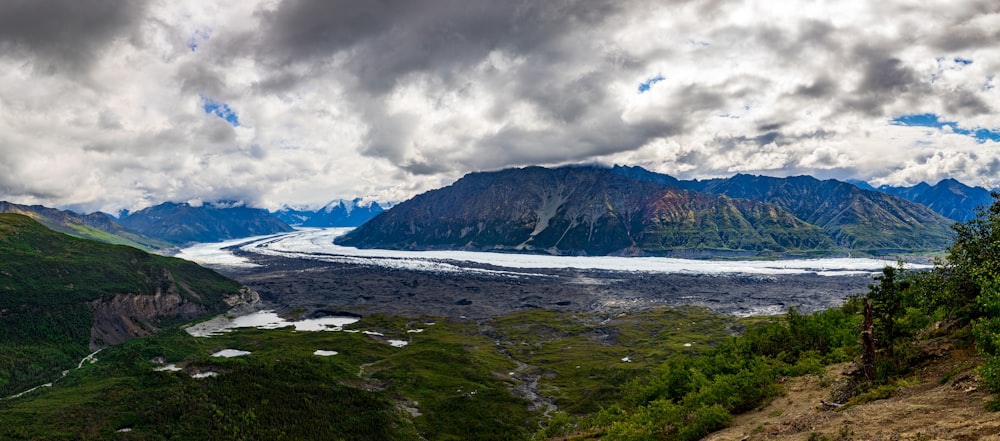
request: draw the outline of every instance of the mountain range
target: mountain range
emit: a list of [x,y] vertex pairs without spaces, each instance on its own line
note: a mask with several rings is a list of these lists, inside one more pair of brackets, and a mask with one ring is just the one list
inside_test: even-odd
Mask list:
[[53,230],[76,237],[94,240],[107,243],[125,245],[149,251],[168,247],[172,245],[164,240],[147,236],[135,231],[127,229],[115,221],[108,215],[100,212],[83,215],[68,211],[36,205],[29,206],[0,201],[0,213],[13,213],[27,216]]
[[822,181],[811,177],[773,178],[744,175],[705,181],[684,181],[636,167],[566,167],[554,169],[529,167],[468,174],[450,186],[421,194],[386,211],[337,241],[344,245],[375,248],[531,251],[559,254],[745,255],[750,254],[781,255],[824,254],[856,251],[865,254],[938,251],[950,245],[952,221],[922,205],[886,193],[864,189],[836,180]]
[[344,200],[334,200],[318,210],[298,209],[287,206],[270,213],[290,225],[309,227],[357,227],[382,212],[386,209],[376,201],[366,202],[359,198],[350,201]]
[[780,178],[740,174],[724,179],[682,181],[634,167],[614,167],[614,172],[640,179],[662,182],[673,180],[673,184],[665,184],[711,194],[768,202],[776,205],[804,221],[825,230],[839,247],[878,254],[899,251],[943,249],[951,243],[952,235],[949,227],[953,222],[921,204],[906,201],[883,192],[862,189],[854,185],[836,180],[821,180],[808,176]]
[[976,208],[981,207],[988,207],[992,202],[991,192],[983,187],[970,187],[954,179],[943,179],[933,186],[923,182],[916,185],[907,187],[889,186],[873,187],[866,183],[858,181],[851,182],[861,188],[883,192],[925,205],[940,214],[950,219],[961,222],[968,221],[976,216]]
[[471,174],[448,187],[416,197],[398,207],[361,200],[335,200],[317,210],[288,207],[271,212],[228,201],[197,205],[167,202],[132,213],[122,212],[120,219],[104,213],[81,214],[35,205],[31,206],[0,202],[0,211],[27,215],[50,228],[71,235],[150,251],[195,242],[209,242],[290,231],[290,225],[310,227],[357,227],[375,218],[375,223],[351,234],[341,242],[362,247],[385,247],[415,249],[452,248],[583,254],[649,254],[688,255],[856,252],[878,254],[906,251],[934,251],[946,248],[951,238],[950,223],[974,218],[976,208],[992,202],[990,191],[948,179],[933,185],[922,183],[911,187],[873,186],[860,181],[821,180],[807,176],[779,178],[739,174],[725,179],[683,180],[637,167],[615,166],[610,169],[579,167],[551,170],[538,167]]
[[188,203],[176,203],[168,202],[132,213],[118,221],[123,225],[137,232],[164,240],[174,244],[183,244],[195,242],[213,242],[230,239],[292,231],[290,226],[270,214],[266,210],[247,207],[240,203],[217,203],[195,206]]

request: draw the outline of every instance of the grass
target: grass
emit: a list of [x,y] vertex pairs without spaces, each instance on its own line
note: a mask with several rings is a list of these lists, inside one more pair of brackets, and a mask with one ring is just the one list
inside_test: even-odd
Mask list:
[[601,315],[595,314],[573,314],[542,310],[521,311],[498,318],[491,323],[500,349],[526,364],[534,367],[534,374],[539,376],[541,392],[553,399],[560,409],[570,414],[580,415],[594,412],[620,398],[620,385],[660,364],[676,354],[693,354],[711,347],[732,332],[734,322],[732,318],[719,316],[700,308],[667,309],[663,308],[628,314]]
[[[487,439],[528,439],[543,429],[554,434],[575,426],[575,415],[586,414],[621,399],[620,385],[677,354],[695,352],[729,336],[735,319],[714,315],[699,308],[665,309],[627,315],[570,314],[547,311],[525,311],[484,322],[430,317],[406,318],[378,315],[366,317],[347,329],[379,332],[384,337],[355,332],[296,332],[289,329],[267,330],[243,329],[210,338],[194,338],[178,328],[103,350],[97,363],[73,371],[50,387],[19,399],[0,401],[0,439],[74,439],[82,434],[99,439]],[[539,407],[514,392],[530,375],[538,376],[538,390],[560,406],[550,421]],[[251,351],[247,356],[226,359],[210,355],[227,348]],[[183,367],[185,372],[154,372],[159,359]],[[216,377],[193,379],[190,372],[218,372]],[[327,357],[312,355],[317,349],[338,351],[338,355]],[[410,342],[402,348],[389,346],[388,338]],[[631,353],[632,363],[620,361]]]
[[109,300],[119,294],[151,295],[176,288],[183,299],[205,306],[207,311],[217,311],[225,307],[222,296],[238,293],[240,284],[212,271],[183,260],[152,255],[131,247],[107,244],[71,237],[48,229],[27,217],[13,214],[0,214],[0,339],[4,344],[0,346],[0,396],[6,396],[36,385],[70,367],[90,351],[91,330],[94,320],[89,303],[101,300]]

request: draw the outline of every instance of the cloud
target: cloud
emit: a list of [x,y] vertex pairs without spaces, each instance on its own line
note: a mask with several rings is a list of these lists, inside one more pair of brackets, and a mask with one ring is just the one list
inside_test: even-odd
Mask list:
[[[334,198],[397,200],[449,183],[467,172],[533,164],[634,163],[685,178],[725,176],[737,171],[775,175],[808,174],[899,183],[951,174],[973,184],[996,174],[996,140],[980,134],[1000,131],[1000,89],[994,87],[1000,66],[1000,5],[984,0],[933,3],[804,1],[780,8],[754,1],[565,0],[530,2],[499,2],[483,0],[373,1],[271,0],[231,3],[194,0],[151,2],[45,0],[0,4],[0,199],[102,210],[134,209],[168,200],[241,200],[252,206],[320,205]],[[932,113],[951,128],[892,124],[895,118]]]
[[131,38],[142,18],[145,8],[145,1],[111,0],[99,0],[83,2],[68,0],[40,0],[36,1],[12,1],[0,3],[0,48],[10,57],[28,59],[34,68],[33,73],[40,75],[58,74],[77,75],[86,73],[109,45],[119,38]]

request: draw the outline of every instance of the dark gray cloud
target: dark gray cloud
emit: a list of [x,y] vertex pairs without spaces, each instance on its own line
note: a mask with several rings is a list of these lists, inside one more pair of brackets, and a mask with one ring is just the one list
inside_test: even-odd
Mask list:
[[225,96],[226,87],[221,74],[212,67],[201,63],[192,62],[188,62],[179,66],[176,73],[176,79],[180,84],[181,90],[186,93],[193,95],[202,95],[214,97]]
[[795,95],[818,99],[830,97],[839,94],[839,84],[825,74],[823,74],[808,84],[800,85],[795,91]]
[[886,47],[868,44],[863,44],[855,47],[852,51],[853,61],[862,75],[859,82],[848,98],[847,105],[856,110],[872,116],[879,116],[884,115],[884,108],[912,90],[922,86],[915,71],[894,55],[894,51]]
[[957,115],[964,117],[969,117],[993,113],[991,107],[978,95],[966,89],[960,89],[951,92],[944,95],[945,104],[945,108],[950,114]]
[[116,38],[129,36],[143,17],[146,2],[138,0],[97,0],[89,1],[66,0],[12,0],[0,2],[0,47],[7,56],[24,56],[33,61],[36,72],[46,74],[59,73],[73,75],[86,71],[101,54],[102,50]]
[[281,3],[273,10],[259,12],[264,38],[257,50],[257,57],[278,68],[276,74],[284,81],[268,80],[261,84],[283,84],[292,78],[281,68],[304,63],[316,66],[327,65],[336,54],[347,57],[346,67],[356,75],[362,86],[372,94],[389,90],[401,76],[411,73],[431,70],[446,79],[453,70],[479,62],[495,49],[559,58],[559,51],[547,46],[576,28],[594,25],[607,19],[619,8],[620,2],[609,0],[592,1],[498,2],[483,0],[436,0],[416,2],[401,0],[353,1],[289,0]]
[[972,49],[994,47],[1000,39],[1000,28],[976,26],[971,23],[979,17],[1000,13],[1000,4],[991,0],[959,2],[949,5],[950,23],[941,24],[942,31],[932,36],[928,42],[937,49],[948,52],[966,51]]

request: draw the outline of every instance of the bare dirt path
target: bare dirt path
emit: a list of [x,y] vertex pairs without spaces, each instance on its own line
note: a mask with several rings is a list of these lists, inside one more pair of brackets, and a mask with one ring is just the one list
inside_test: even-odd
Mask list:
[[842,411],[835,411],[821,404],[821,400],[828,400],[832,384],[840,378],[847,365],[830,366],[823,376],[811,376],[789,379],[785,386],[787,393],[758,410],[738,416],[731,427],[706,437],[708,441],[775,440],[823,440],[920,441],[943,440],[972,441],[1000,441],[1000,413],[986,411],[983,402],[991,396],[980,388],[975,371],[968,367],[976,361],[969,350],[956,350],[950,357],[933,362],[916,373],[907,382],[912,384],[901,388],[888,399],[878,400]]

